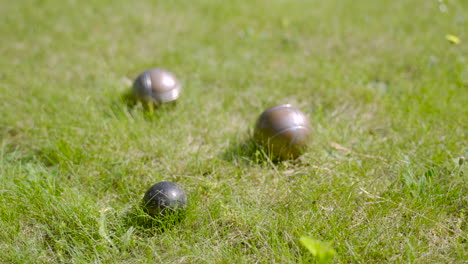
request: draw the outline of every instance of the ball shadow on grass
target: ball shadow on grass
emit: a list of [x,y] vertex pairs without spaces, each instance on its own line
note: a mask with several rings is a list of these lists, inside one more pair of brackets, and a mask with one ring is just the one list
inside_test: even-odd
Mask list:
[[[241,163],[249,165],[255,164],[265,166],[275,166],[283,164],[286,161],[276,157],[270,153],[268,149],[264,148],[255,141],[251,133],[243,139],[239,140],[233,140],[228,147],[222,154],[222,158],[227,161],[237,163],[235,164]],[[298,159],[294,160],[289,160],[286,162],[291,162],[295,163],[298,162]]]
[[124,224],[128,227],[134,227],[143,234],[150,236],[155,234],[162,233],[168,231],[172,229],[179,224],[185,219],[186,215],[186,210],[178,210],[165,215],[152,216],[146,213],[141,206],[133,206],[123,217]]
[[131,91],[128,91],[123,93],[112,101],[108,110],[106,114],[110,117],[120,117],[124,116],[126,117],[130,116],[139,115],[143,116],[147,120],[153,121],[157,120],[168,111],[172,110],[177,106],[177,101],[174,101],[158,105],[150,103],[146,103],[139,100],[133,95]]

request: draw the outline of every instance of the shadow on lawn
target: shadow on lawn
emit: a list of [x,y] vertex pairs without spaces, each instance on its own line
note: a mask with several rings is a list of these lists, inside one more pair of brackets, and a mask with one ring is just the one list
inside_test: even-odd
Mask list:
[[227,149],[223,152],[222,157],[225,161],[233,162],[236,164],[242,163],[246,164],[251,165],[255,164],[265,166],[272,166],[276,167],[285,163],[285,162],[292,163],[297,163],[300,159],[284,161],[278,158],[272,158],[272,155],[269,154],[266,149],[256,143],[251,133],[247,137],[239,141],[233,140],[230,144]]
[[142,208],[138,206],[134,206],[123,216],[123,220],[124,224],[128,227],[133,227],[145,234],[149,236],[159,233],[163,233],[172,229],[182,221],[185,219],[186,213],[185,211],[180,211],[176,213],[163,216],[158,216],[154,217],[147,214]]
[[145,103],[138,100],[132,95],[131,91],[127,91],[122,94],[111,102],[110,107],[106,112],[106,116],[117,118],[122,118],[135,117],[135,115],[139,115],[150,121],[158,120],[160,117],[169,111],[173,110],[177,106],[177,101],[173,101],[171,102],[158,105]]

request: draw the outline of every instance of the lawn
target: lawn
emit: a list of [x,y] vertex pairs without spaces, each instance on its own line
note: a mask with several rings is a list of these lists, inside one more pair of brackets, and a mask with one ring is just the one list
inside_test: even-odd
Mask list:
[[[328,243],[337,252],[332,263],[466,263],[468,259],[468,180],[466,167],[468,154],[468,0],[329,0],[242,0],[150,1],[0,0],[0,263],[313,263],[318,261],[300,242],[302,235]],[[308,151],[296,161],[272,162],[259,150],[249,147],[255,121],[264,109],[280,103],[290,103],[305,112],[311,121],[313,132]],[[159,109],[153,112],[129,104],[125,99],[135,76],[151,67],[164,67],[178,76],[184,89],[175,107]],[[185,217],[179,224],[148,219],[139,206],[145,192],[152,184],[165,180],[174,181],[184,187],[189,199]],[[446,39],[449,34],[459,37],[460,42]]]

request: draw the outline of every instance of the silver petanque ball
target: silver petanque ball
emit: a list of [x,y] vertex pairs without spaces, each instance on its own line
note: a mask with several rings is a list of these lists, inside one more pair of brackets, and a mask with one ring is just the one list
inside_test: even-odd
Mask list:
[[287,159],[294,159],[300,156],[308,147],[311,131],[310,123],[304,113],[289,104],[282,104],[270,108],[264,111],[260,116],[257,121],[254,132],[254,138],[256,142],[265,148],[270,156],[284,160]]
[[161,104],[175,101],[179,97],[181,90],[181,85],[175,76],[170,72],[166,70],[159,68],[154,68],[146,71],[140,74],[135,80],[133,84],[133,95],[138,99],[144,102],[157,105]]

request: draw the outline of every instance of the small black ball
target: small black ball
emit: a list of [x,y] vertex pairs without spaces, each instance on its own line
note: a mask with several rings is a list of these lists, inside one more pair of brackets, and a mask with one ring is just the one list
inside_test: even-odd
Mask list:
[[163,216],[171,214],[177,212],[179,212],[185,208],[187,201],[187,196],[184,190],[178,184],[168,181],[164,181],[156,184],[149,188],[145,194],[143,200],[143,208],[149,215],[154,216]]

